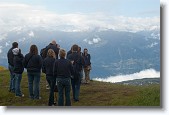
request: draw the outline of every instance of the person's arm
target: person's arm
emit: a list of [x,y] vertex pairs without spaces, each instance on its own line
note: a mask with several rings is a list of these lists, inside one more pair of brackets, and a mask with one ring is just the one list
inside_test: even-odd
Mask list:
[[69,66],[71,74],[72,77],[74,74],[73,66],[71,62],[69,60]]
[[26,67],[26,56],[25,56],[22,61],[22,63],[25,69]]
[[53,76],[56,77],[57,77],[57,67],[58,69],[57,65],[58,67],[58,62],[56,60],[53,65]]
[[39,67],[41,70],[42,66],[43,61],[41,56],[39,54]]
[[89,56],[89,65],[91,65],[91,58],[90,54],[88,54]]
[[46,63],[44,59],[42,66],[42,72],[45,73],[46,73],[46,64],[44,63]]

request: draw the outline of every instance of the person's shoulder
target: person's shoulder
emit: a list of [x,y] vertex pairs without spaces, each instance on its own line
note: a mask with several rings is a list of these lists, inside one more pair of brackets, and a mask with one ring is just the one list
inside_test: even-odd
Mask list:
[[12,53],[13,48],[10,48],[8,51],[8,53]]
[[24,56],[26,57],[30,55],[30,53],[28,53]]

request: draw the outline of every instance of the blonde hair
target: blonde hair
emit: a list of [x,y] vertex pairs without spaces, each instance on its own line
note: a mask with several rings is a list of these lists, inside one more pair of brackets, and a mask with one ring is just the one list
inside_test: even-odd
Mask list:
[[56,55],[53,49],[49,49],[47,53],[47,56],[51,57],[56,58]]
[[60,49],[59,54],[60,58],[65,58],[66,54],[66,51],[64,49]]

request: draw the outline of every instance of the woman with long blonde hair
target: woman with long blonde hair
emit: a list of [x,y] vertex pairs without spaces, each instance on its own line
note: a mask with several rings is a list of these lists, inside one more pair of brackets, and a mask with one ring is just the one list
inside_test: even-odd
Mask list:
[[55,101],[54,103],[54,90],[56,82],[56,78],[57,77],[53,76],[53,65],[56,59],[56,57],[55,53],[53,49],[49,49],[47,53],[47,57],[44,59],[42,68],[42,72],[46,74],[46,79],[50,87],[50,92],[49,97],[48,106],[50,106],[54,105]]

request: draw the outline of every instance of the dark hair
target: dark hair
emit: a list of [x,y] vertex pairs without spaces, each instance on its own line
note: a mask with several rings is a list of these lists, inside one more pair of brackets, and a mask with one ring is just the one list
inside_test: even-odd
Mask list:
[[36,45],[31,45],[30,50],[29,54],[30,53],[34,55],[38,55],[38,49]]
[[86,48],[83,49],[88,51],[88,49]]
[[12,45],[13,48],[17,48],[18,47],[18,43],[17,42],[13,42]]
[[72,47],[73,51],[77,52],[78,50],[78,45],[74,44]]
[[87,48],[84,48],[83,55],[87,54],[85,52],[85,50],[89,51],[88,50]]
[[81,52],[81,47],[78,47],[78,51]]

